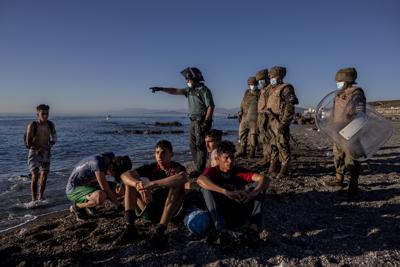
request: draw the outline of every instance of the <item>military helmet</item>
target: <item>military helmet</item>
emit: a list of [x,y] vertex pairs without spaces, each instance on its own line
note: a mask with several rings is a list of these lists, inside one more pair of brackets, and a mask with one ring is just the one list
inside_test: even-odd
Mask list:
[[249,77],[247,81],[248,85],[255,85],[257,82],[256,77],[252,76],[250,77]]
[[275,66],[271,68],[268,73],[269,78],[276,77],[280,77],[278,78],[283,79],[286,75],[286,68],[284,67],[279,66]]
[[341,82],[339,81],[343,81],[351,83],[355,83],[355,81],[357,78],[357,72],[355,68],[344,68],[342,69],[341,69],[336,73],[335,80]]
[[198,68],[192,67],[188,67],[181,71],[181,73],[185,78],[187,80],[191,80],[204,81],[204,80],[203,76],[201,72]]
[[263,69],[258,71],[257,70],[256,77],[255,75],[257,81],[265,79],[269,78],[268,77],[268,69]]

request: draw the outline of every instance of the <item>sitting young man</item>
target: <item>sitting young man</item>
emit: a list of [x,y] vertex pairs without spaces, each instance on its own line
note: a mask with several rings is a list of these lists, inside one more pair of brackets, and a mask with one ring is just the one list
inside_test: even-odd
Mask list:
[[148,220],[158,223],[154,228],[149,240],[152,247],[156,248],[162,246],[165,240],[165,231],[169,223],[182,203],[185,193],[184,188],[184,184],[187,180],[187,174],[185,168],[177,162],[172,161],[173,153],[173,149],[171,143],[166,140],[161,140],[156,144],[155,151],[156,162],[151,164],[142,166],[132,171],[126,172],[120,176],[125,185],[125,214],[126,226],[125,230],[121,235],[113,244],[120,245],[132,242],[137,236],[137,232],[134,223],[137,216],[135,210],[140,210],[139,216]]
[[217,153],[216,149],[219,142],[221,141],[223,132],[221,130],[213,129],[209,130],[211,131],[206,132],[205,142],[208,154],[207,168],[208,167],[213,167],[217,166],[218,162],[217,161]]
[[263,175],[235,166],[235,145],[229,141],[221,141],[217,147],[218,166],[207,168],[197,181],[202,189],[203,196],[205,201],[216,231],[215,240],[222,245],[226,245],[230,238],[228,233],[225,229],[241,227],[248,219],[250,223],[245,235],[245,241],[252,242],[255,246],[258,239],[258,232],[261,225],[262,216],[261,212],[264,198],[264,193],[269,183],[269,179]]
[[132,169],[132,163],[128,156],[119,157],[115,157],[114,153],[109,152],[101,155],[92,156],[82,159],[74,168],[67,182],[66,190],[67,198],[74,204],[70,207],[70,211],[75,214],[78,220],[84,220],[86,217],[85,210],[102,204],[108,198],[118,209],[120,204],[105,177],[107,175],[113,176],[118,183],[120,180],[120,175],[126,171]]

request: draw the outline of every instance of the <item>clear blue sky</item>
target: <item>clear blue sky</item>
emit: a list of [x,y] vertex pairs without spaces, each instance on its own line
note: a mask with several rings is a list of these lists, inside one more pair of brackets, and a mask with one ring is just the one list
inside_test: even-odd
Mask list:
[[368,100],[400,99],[400,0],[343,0],[325,1],[321,0],[239,1],[179,1],[175,0],[117,1],[50,0],[46,1],[0,0],[0,112],[32,112],[37,104],[42,102],[51,104],[53,112],[100,112],[130,108],[153,108],[172,109],[185,108],[187,104],[186,98],[162,94],[151,94],[147,88],[156,85],[182,88],[186,84],[179,72],[187,66],[196,66],[202,70],[207,84],[212,91],[217,106],[229,108],[238,107],[246,85],[246,79],[261,68],[276,65],[286,66],[288,70],[286,81],[294,85],[301,106],[306,107],[317,104],[324,95],[335,88],[334,75],[338,68],[352,66],[356,67],[359,73],[358,83],[365,89]]

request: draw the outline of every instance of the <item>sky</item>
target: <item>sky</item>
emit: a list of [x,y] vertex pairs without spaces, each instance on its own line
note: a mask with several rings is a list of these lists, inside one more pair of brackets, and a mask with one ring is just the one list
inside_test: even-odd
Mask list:
[[275,66],[285,66],[287,70],[286,82],[293,85],[302,107],[313,107],[328,93],[335,90],[334,75],[339,68],[354,67],[358,70],[358,84],[365,90],[368,101],[391,99],[400,99],[400,0],[290,0],[270,1],[164,0],[129,1],[75,0],[38,0],[34,1],[0,0],[0,113],[24,113],[35,112],[36,104],[49,103],[52,112],[67,113],[103,113],[107,111],[140,108],[173,110],[187,107],[187,100],[182,96],[174,96],[161,93],[152,94],[148,88],[154,86],[183,88],[187,84],[179,72],[188,66],[198,67],[203,73],[206,85],[212,90],[216,107],[231,108],[238,107],[247,85],[247,78],[254,75],[258,70]]

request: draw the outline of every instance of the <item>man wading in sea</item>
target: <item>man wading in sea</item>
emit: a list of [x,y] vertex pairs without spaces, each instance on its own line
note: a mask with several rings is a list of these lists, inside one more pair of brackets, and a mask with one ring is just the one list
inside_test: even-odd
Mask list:
[[192,156],[195,166],[196,171],[189,175],[194,178],[201,174],[205,167],[206,163],[206,157],[205,134],[210,128],[211,130],[214,107],[215,107],[211,91],[203,82],[204,80],[203,76],[199,69],[191,67],[188,67],[181,72],[185,78],[187,83],[187,88],[182,89],[158,87],[151,87],[152,92],[161,91],[169,94],[178,95],[183,95],[188,98],[188,106],[190,122],[189,135],[189,142]]
[[[28,156],[28,163],[31,176],[31,185],[32,201],[42,200],[44,193],[47,179],[50,168],[50,148],[58,141],[54,124],[48,120],[49,114],[49,106],[41,103],[37,108],[37,120],[30,123],[27,127],[24,138],[25,146],[29,149]],[[39,199],[37,195],[37,185],[39,177],[39,170],[40,172]]]

